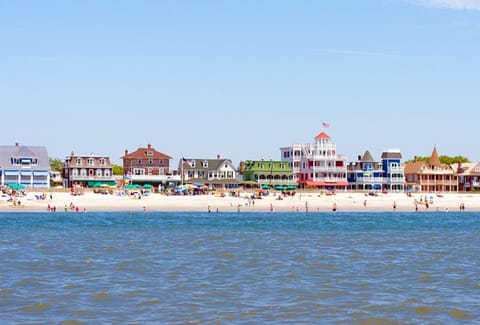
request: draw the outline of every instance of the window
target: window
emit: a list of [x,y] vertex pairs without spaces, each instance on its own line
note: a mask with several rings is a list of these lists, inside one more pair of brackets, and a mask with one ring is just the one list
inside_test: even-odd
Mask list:
[[96,169],[96,175],[97,177],[101,177],[102,175],[102,169]]
[[80,175],[83,176],[87,176],[87,170],[84,168],[83,167],[80,171]]
[[138,164],[142,164],[142,159],[140,158],[138,158],[137,162]]
[[79,169],[74,168],[72,171],[72,176],[77,177],[79,173],[78,170]]
[[100,165],[104,166],[106,163],[106,162],[105,158],[101,158],[100,161]]
[[94,163],[94,159],[92,158],[88,158],[88,165],[93,165]]
[[190,161],[191,167],[195,168],[196,164],[195,160],[192,160]]
[[153,159],[151,158],[148,159],[148,164],[152,165],[153,163]]
[[259,163],[258,165],[259,169],[264,169],[264,164],[263,163]]
[[112,174],[111,173],[110,169],[105,169],[104,171],[104,175],[107,177],[108,177]]
[[159,168],[159,175],[165,175],[165,169],[163,168]]
[[145,169],[141,168],[134,168],[133,170],[133,174],[136,175],[145,175]]
[[27,166],[31,166],[31,159],[29,158],[21,158],[20,161],[22,166],[27,167]]
[[153,168],[151,167],[149,167],[147,171],[148,173],[148,175],[152,175]]
[[76,158],[76,163],[77,165],[81,165],[82,163],[82,158]]
[[202,167],[204,168],[208,168],[208,161],[204,160],[202,163]]
[[147,156],[153,156],[154,153],[151,151],[147,151]]

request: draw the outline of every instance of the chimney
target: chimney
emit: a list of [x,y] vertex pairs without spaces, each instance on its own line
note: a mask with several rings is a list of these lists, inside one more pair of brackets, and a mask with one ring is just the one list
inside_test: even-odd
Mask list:
[[15,142],[15,146],[18,147],[19,147],[20,143],[19,145],[19,142]]
[[459,160],[458,162],[457,173],[459,174],[463,173],[462,163],[463,162]]
[[148,144],[147,147],[149,149],[151,149],[151,144]]
[[128,154],[128,150],[126,148],[125,152],[125,156],[129,155]]
[[220,154],[217,154],[217,160],[220,160],[220,156],[221,158]]
[[418,157],[416,156],[414,156],[414,162],[417,162]]
[[358,155],[358,161],[362,160],[361,159],[361,155]]

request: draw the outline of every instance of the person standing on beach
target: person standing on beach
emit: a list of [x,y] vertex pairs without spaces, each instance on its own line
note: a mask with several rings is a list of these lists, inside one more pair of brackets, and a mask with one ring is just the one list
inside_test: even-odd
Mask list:
[[337,205],[338,204],[334,203],[332,209],[333,212],[336,212],[337,210]]
[[393,203],[393,209],[395,212],[397,208],[397,204],[395,200]]

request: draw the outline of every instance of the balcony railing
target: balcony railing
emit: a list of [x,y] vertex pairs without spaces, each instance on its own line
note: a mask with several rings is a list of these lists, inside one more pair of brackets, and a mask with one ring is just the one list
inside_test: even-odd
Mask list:
[[113,176],[82,176],[78,175],[76,176],[72,176],[69,178],[73,181],[114,181],[115,179],[116,178],[112,175]]

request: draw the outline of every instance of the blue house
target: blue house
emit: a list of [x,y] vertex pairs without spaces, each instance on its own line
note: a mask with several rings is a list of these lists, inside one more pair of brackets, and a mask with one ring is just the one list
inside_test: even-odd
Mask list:
[[369,151],[367,150],[363,156],[359,156],[357,162],[349,163],[347,170],[347,177],[349,184],[349,189],[354,190],[361,190],[365,191],[378,190],[382,190],[398,192],[404,190],[404,185],[405,181],[404,170],[401,164],[401,154],[399,150],[388,150],[382,153],[381,161],[375,161]]
[[381,157],[384,174],[384,181],[383,185],[386,190],[390,191],[399,192],[403,192],[405,188],[405,173],[404,168],[401,163],[402,157],[400,150],[395,150],[391,149],[382,153]]
[[42,146],[23,146],[17,143],[13,146],[0,146],[0,185],[3,186],[12,184],[21,185],[32,188],[46,188],[50,187],[50,167],[49,158],[46,147]]

